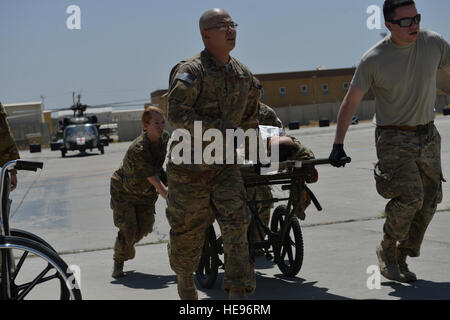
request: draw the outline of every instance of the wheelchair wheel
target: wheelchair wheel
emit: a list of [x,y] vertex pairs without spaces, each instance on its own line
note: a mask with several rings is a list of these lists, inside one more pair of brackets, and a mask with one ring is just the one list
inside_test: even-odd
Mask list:
[[56,252],[41,243],[25,238],[10,236],[2,236],[0,239],[1,264],[0,289],[0,298],[10,300],[36,299],[43,300],[57,299],[64,300],[81,300],[81,292],[75,278],[75,276],[64,261],[58,256]]
[[280,270],[284,275],[292,277],[296,276],[300,270],[303,262],[303,256],[304,252],[303,247],[303,241],[301,229],[298,219],[294,216],[290,219],[286,221],[288,212],[285,205],[281,205],[274,210],[271,222],[271,230],[274,232],[280,232],[283,225],[287,223],[288,225],[287,233],[284,240],[283,239],[279,245],[274,246],[275,261],[277,264]]
[[24,238],[26,239],[35,241],[45,246],[56,253],[56,250],[48,243],[44,240],[38,236],[32,233],[19,229],[11,229],[10,232],[11,236]]
[[206,230],[205,240],[199,264],[195,275],[197,280],[201,287],[206,288],[211,288],[214,284],[216,280],[218,273],[219,263],[218,250],[216,240],[216,234],[212,225]]

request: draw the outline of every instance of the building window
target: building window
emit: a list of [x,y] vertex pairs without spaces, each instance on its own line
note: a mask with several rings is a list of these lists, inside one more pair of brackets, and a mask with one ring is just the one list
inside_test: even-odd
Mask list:
[[329,93],[329,88],[327,83],[323,83],[321,86],[322,94],[324,94],[325,95]]
[[350,84],[348,82],[344,82],[343,85],[344,92],[347,92],[349,90]]
[[308,89],[307,85],[301,85],[300,88],[301,95],[306,96],[308,95]]
[[284,97],[287,96],[287,92],[286,87],[280,87],[280,97]]

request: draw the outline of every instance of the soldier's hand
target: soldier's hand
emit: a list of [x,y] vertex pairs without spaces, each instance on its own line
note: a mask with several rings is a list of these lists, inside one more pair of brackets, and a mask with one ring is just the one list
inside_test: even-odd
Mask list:
[[341,167],[342,165],[344,168],[346,163],[350,162],[351,159],[347,156],[343,148],[343,144],[333,144],[333,148],[330,154],[329,159],[331,164],[335,167]]
[[163,167],[160,172],[160,180],[163,184],[167,186],[168,181],[167,180],[167,174],[165,170],[164,169]]
[[11,189],[9,190],[14,191],[12,190],[16,189],[17,185],[17,178],[16,174],[11,174]]

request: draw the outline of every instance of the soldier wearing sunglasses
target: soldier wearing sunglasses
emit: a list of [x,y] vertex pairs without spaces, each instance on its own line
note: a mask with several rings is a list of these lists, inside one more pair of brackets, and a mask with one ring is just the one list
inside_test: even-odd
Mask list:
[[351,87],[341,105],[339,113],[335,139],[330,157],[333,165],[340,166],[339,159],[346,155],[343,148],[344,138],[352,118],[364,94],[372,87],[376,100],[376,125],[375,138],[378,161],[374,170],[377,192],[389,201],[385,207],[386,219],[383,228],[383,238],[376,251],[378,258],[381,274],[388,279],[403,282],[411,282],[417,279],[415,274],[409,270],[406,260],[407,256],[418,257],[425,232],[442,198],[442,176],[440,151],[441,137],[433,123],[436,94],[436,75],[438,67],[450,73],[450,47],[447,41],[437,33],[420,29],[421,16],[417,11],[414,1],[408,0],[385,0],[383,8],[385,26],[389,29],[390,34],[364,54],[352,80]]

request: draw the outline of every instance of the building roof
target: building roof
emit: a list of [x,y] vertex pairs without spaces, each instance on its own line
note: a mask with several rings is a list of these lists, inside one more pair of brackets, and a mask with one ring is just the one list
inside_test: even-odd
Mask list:
[[[94,114],[111,113],[113,108],[109,107],[105,107],[97,108],[91,107],[86,109],[85,114]],[[73,110],[60,110],[62,111],[54,110],[47,110],[50,111],[53,116],[53,118],[57,118],[65,116],[73,116],[74,112]]]
[[15,103],[3,104],[4,107],[8,107],[21,106],[38,105],[42,105],[42,102],[40,101],[32,101],[34,102],[29,102]]
[[350,68],[332,69],[328,69],[305,71],[287,72],[277,73],[255,74],[256,78],[261,81],[282,80],[296,79],[301,78],[322,77],[337,76],[354,75],[355,69],[357,68],[354,67]]
[[126,110],[113,110],[112,113],[115,114],[127,113],[136,112],[141,112],[141,113],[145,110],[143,109],[130,109]]

